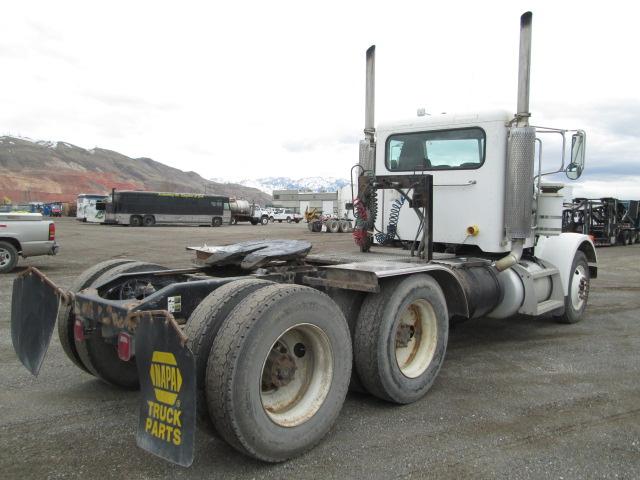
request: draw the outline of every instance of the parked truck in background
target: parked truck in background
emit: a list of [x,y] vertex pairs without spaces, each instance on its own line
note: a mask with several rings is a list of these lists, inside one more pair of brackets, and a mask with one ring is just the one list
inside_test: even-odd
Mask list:
[[266,225],[269,220],[269,213],[265,210],[261,208],[261,206],[249,201],[231,197],[229,201],[231,212],[231,224],[236,224],[239,222],[249,222],[253,225]]
[[[450,322],[486,317],[501,319],[517,314],[535,317],[550,314],[560,323],[575,323],[585,318],[591,278],[597,275],[596,249],[588,235],[561,232],[562,185],[541,182],[542,172],[535,172],[536,144],[548,133],[570,135],[570,156],[566,162],[564,150],[559,168],[573,181],[584,169],[586,136],[583,131],[531,126],[529,107],[531,12],[521,16],[518,97],[516,114],[501,112],[426,117],[374,126],[375,46],[366,55],[365,137],[360,144],[358,169],[353,252],[310,254],[311,244],[305,241],[263,240],[224,246],[197,246],[195,267],[171,270],[159,265],[120,259],[100,263],[85,271],[68,291],[60,289],[34,268],[15,279],[11,324],[14,348],[23,364],[35,375],[40,368],[56,321],[57,304],[62,302],[57,319],[61,344],[72,362],[91,375],[117,387],[141,389],[137,445],[163,458],[187,467],[193,462],[196,424],[206,425],[241,453],[266,462],[280,462],[304,453],[318,443],[337,420],[350,385],[390,403],[407,404],[421,400],[431,388],[445,360]],[[408,438],[406,448],[416,448]]]
[[277,222],[281,223],[285,220],[288,224],[293,222],[298,223],[305,217],[301,214],[297,213],[292,209],[282,208],[275,208],[272,212],[269,219],[272,223]]
[[12,271],[17,265],[20,256],[24,258],[43,255],[55,255],[59,248],[55,240],[55,225],[53,221],[44,219],[41,213],[19,213],[0,213],[0,273],[6,273]]

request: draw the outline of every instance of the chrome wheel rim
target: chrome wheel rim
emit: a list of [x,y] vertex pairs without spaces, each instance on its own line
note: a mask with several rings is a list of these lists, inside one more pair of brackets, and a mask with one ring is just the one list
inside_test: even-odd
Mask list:
[[589,279],[584,265],[578,265],[573,272],[573,277],[571,283],[571,302],[574,310],[579,311],[583,306],[587,299],[589,287]]
[[425,372],[433,360],[437,345],[437,317],[431,304],[423,299],[419,299],[409,304],[400,317],[396,327],[395,340],[395,356],[397,364],[403,375],[409,378],[416,378]]
[[333,374],[333,359],[330,342],[326,334],[317,326],[309,324],[298,324],[288,329],[274,342],[263,363],[260,382],[260,395],[263,408],[268,417],[279,426],[293,427],[308,421],[320,409],[330,390]]
[[3,248],[0,248],[0,267],[4,267],[8,265],[11,261],[11,255],[9,251]]

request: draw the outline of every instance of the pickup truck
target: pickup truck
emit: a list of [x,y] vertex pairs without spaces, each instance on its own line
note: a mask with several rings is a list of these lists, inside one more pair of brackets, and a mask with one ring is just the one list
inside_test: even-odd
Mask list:
[[43,219],[42,213],[0,213],[0,273],[6,273],[12,271],[17,265],[19,255],[24,258],[41,255],[55,255],[59,248],[55,240],[55,225],[53,221]]
[[288,224],[292,222],[299,223],[303,219],[303,215],[296,213],[291,209],[278,209],[273,211],[269,218],[270,221],[273,222],[277,221],[281,223],[283,221],[287,221]]

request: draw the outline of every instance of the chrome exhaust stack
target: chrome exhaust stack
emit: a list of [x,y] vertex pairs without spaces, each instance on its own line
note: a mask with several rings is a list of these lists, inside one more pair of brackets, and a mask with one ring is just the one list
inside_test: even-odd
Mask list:
[[529,108],[530,86],[531,53],[532,35],[532,12],[526,12],[521,16],[520,31],[519,60],[518,84],[517,112],[516,117],[518,127],[525,127],[529,125],[529,120],[530,115]]
[[359,164],[362,168],[361,173],[369,172],[373,174],[375,157],[375,127],[374,118],[375,96],[375,45],[372,45],[366,52],[366,82],[365,105],[365,127],[364,129],[365,139],[360,142],[360,147]]
[[495,267],[500,271],[509,268],[520,260],[526,239],[531,235],[532,227],[534,160],[535,156],[535,143],[536,133],[535,128],[529,126],[529,107],[530,85],[532,18],[532,12],[527,12],[521,15],[518,84],[517,112],[509,133],[505,189],[504,224],[506,237],[511,240],[512,248],[510,253],[496,262]]

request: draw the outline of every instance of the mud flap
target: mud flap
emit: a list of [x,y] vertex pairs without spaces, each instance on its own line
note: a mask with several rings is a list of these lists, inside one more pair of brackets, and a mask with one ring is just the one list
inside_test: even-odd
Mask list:
[[20,361],[34,376],[38,375],[49,345],[58,313],[60,290],[36,269],[30,268],[23,273],[17,276],[13,283],[11,314],[11,336],[14,349]]
[[196,420],[196,408],[195,361],[192,353],[186,345],[186,338],[170,313],[164,311],[140,312],[140,318],[135,334],[135,353],[141,391],[139,422],[136,437],[137,446],[164,459],[182,466],[188,467],[193,463]]

